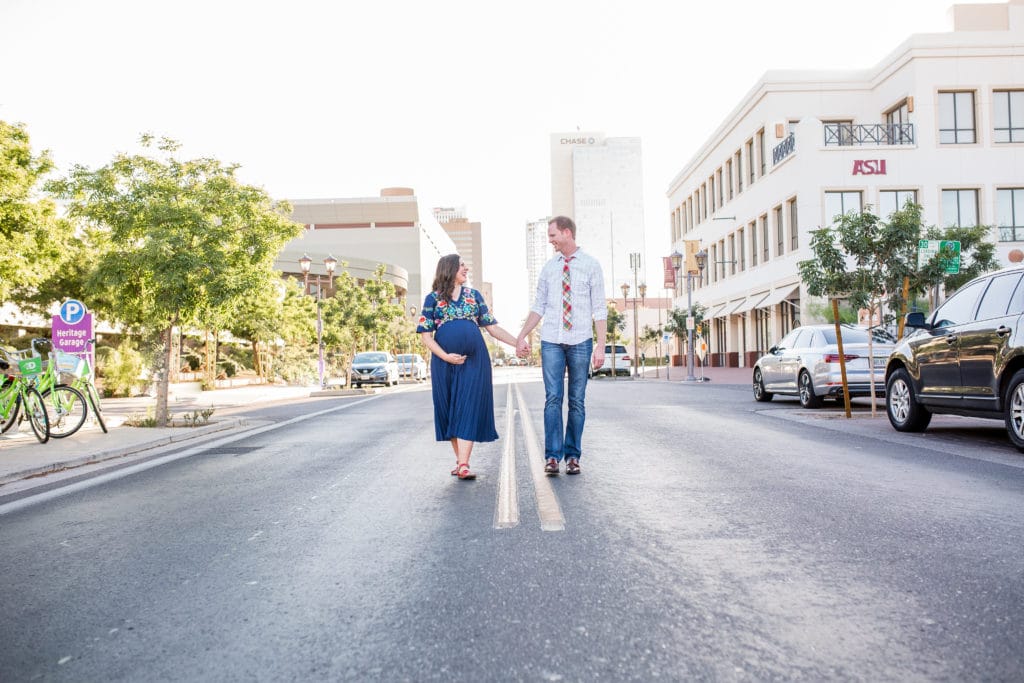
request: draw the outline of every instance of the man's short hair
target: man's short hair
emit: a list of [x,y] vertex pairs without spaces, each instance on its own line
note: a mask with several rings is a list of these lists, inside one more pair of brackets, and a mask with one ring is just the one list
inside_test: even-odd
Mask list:
[[576,226],[574,222],[571,218],[564,216],[556,216],[549,221],[549,225],[553,223],[561,230],[570,230],[574,239],[576,236]]

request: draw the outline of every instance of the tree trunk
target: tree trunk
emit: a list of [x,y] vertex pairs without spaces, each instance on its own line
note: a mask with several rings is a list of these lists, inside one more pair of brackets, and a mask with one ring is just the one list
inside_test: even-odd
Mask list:
[[155,416],[156,427],[167,427],[169,420],[168,400],[169,394],[169,375],[168,370],[171,362],[173,339],[173,323],[160,333],[162,347],[159,351],[156,370],[157,382],[157,390]]

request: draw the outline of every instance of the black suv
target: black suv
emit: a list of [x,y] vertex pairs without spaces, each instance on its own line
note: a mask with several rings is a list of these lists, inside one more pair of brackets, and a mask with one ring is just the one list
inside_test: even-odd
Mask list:
[[906,315],[906,326],[910,332],[895,348],[888,361],[886,372],[886,404],[889,421],[895,429],[905,432],[919,432],[927,428],[933,413],[945,413],[1005,420],[1009,438],[1018,449],[1024,451],[1024,329],[1021,325],[1024,312],[1024,266],[1015,266],[974,279],[960,288],[926,320],[922,312]]

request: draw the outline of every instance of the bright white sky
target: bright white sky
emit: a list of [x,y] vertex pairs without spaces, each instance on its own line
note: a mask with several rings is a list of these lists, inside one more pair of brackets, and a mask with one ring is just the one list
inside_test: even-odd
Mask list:
[[150,132],[182,141],[184,156],[209,156],[241,165],[240,177],[279,198],[378,196],[381,187],[411,186],[425,206],[462,206],[484,229],[484,278],[495,283],[496,315],[513,332],[527,312],[524,225],[550,212],[549,133],[580,129],[643,139],[649,283],[660,292],[656,258],[669,252],[667,185],[767,69],[869,68],[911,34],[948,30],[948,0],[743,0],[688,1],[530,0],[502,4],[480,0],[277,0],[0,0],[0,120],[26,123],[36,151],[48,148],[62,171],[76,163],[96,168],[119,151],[134,151],[140,133]]

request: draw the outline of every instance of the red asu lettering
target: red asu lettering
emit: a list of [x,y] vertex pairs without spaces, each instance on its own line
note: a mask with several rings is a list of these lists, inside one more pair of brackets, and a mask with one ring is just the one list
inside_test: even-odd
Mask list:
[[887,173],[886,168],[886,160],[882,159],[876,160],[855,160],[853,166],[852,175],[884,175]]

